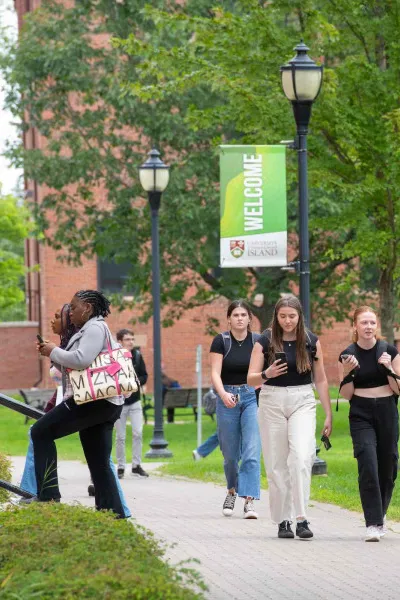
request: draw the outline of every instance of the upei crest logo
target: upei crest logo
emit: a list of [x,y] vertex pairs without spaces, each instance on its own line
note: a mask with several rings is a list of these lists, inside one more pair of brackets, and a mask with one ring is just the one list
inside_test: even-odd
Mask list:
[[230,251],[233,257],[235,258],[239,258],[243,255],[245,247],[245,243],[244,240],[231,240],[230,243]]

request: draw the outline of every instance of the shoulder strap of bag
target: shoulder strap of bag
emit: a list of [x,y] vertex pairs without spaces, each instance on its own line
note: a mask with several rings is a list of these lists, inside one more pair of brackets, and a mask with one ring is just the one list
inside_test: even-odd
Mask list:
[[229,353],[231,349],[232,343],[231,336],[229,331],[224,331],[226,332],[221,333],[222,339],[223,337],[224,349],[224,354],[223,359],[227,358],[226,357]]
[[[223,339],[224,345],[224,354],[223,358],[225,359],[226,357],[229,353],[231,349],[232,345],[232,340],[231,335],[229,331],[228,331],[221,333]],[[260,336],[260,334],[253,332],[251,332],[252,340],[252,344],[254,347],[255,342],[259,340]]]
[[317,352],[317,348],[315,342],[313,342],[311,338],[310,333],[307,329],[306,331],[306,338],[307,336],[306,348],[310,355],[311,367],[313,362],[313,361],[317,361],[318,357],[316,356]]
[[[345,384],[352,383],[356,374],[357,370],[357,368],[355,368],[345,377],[343,379],[340,383],[337,397],[336,408],[336,412],[338,412],[339,408],[339,404],[338,402],[341,389]],[[357,344],[353,343],[348,347],[348,353],[356,355],[356,345]]]
[[[380,358],[384,352],[387,352],[389,344],[386,340],[379,339],[376,344],[376,361]],[[378,367],[382,367],[381,370],[387,377],[392,377],[396,382],[399,394],[400,396],[400,386],[399,384],[400,376],[390,370],[386,366],[378,364]]]

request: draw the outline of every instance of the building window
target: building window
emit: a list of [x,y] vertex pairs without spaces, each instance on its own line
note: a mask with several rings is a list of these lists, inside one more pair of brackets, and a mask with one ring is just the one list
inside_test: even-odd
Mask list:
[[133,290],[128,290],[127,285],[131,264],[127,262],[120,263],[116,263],[112,261],[98,259],[97,263],[98,271],[98,289],[105,293],[124,293],[129,295],[133,295]]

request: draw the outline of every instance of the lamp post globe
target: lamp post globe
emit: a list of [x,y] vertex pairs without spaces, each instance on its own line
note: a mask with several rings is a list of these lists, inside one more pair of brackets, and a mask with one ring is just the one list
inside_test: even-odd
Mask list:
[[148,458],[162,458],[171,457],[172,453],[167,448],[169,443],[165,440],[163,428],[162,386],[161,371],[161,314],[160,291],[160,262],[158,212],[161,204],[161,197],[169,182],[169,168],[160,158],[160,153],[155,148],[149,152],[147,160],[139,168],[139,178],[143,189],[147,192],[151,211],[152,264],[153,325],[154,389],[154,408],[155,412],[153,438],[150,443],[150,450],[144,455]]

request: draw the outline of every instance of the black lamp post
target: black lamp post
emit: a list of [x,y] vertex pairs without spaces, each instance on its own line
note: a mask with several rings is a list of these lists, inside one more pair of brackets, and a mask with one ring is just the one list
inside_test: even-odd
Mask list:
[[283,91],[292,104],[295,119],[297,127],[297,137],[295,148],[298,152],[299,202],[299,215],[300,297],[307,327],[310,327],[311,316],[310,311],[310,273],[308,217],[308,187],[307,164],[307,142],[308,126],[311,115],[312,104],[316,100],[321,88],[323,67],[317,65],[307,54],[309,49],[302,41],[294,49],[298,54],[280,69]]
[[[308,126],[311,115],[312,105],[321,90],[323,67],[317,65],[307,54],[309,49],[302,41],[294,49],[298,54],[280,69],[283,90],[287,98],[291,101],[297,128],[297,138],[294,147],[298,153],[299,205],[299,244],[300,298],[303,309],[306,326],[310,327],[311,322],[310,301],[310,264],[309,241],[308,208],[307,142]],[[327,474],[327,466],[325,461],[316,456],[312,471],[314,475]],[[317,447],[317,455],[320,449]]]
[[158,213],[160,206],[162,193],[167,187],[169,180],[169,167],[163,163],[157,150],[152,149],[145,163],[139,169],[139,176],[142,187],[147,192],[151,211],[152,237],[152,285],[153,307],[153,335],[154,357],[154,396],[155,418],[153,438],[150,444],[151,449],[146,454],[146,458],[160,458],[171,457],[173,453],[167,450],[168,442],[164,439],[163,422],[161,364],[161,330],[160,307],[160,273]]

